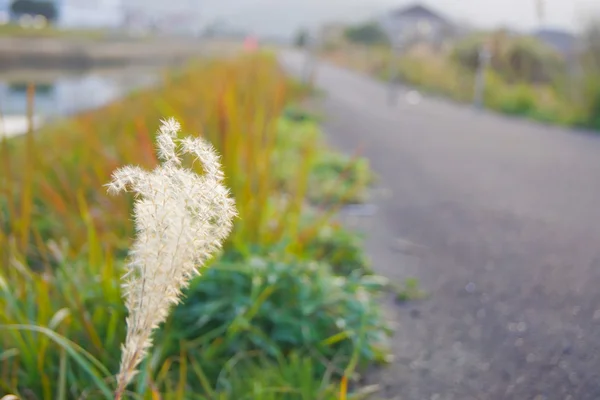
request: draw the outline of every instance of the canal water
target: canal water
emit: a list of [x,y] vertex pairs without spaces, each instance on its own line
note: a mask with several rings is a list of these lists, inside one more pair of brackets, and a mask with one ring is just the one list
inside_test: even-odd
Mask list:
[[54,119],[68,116],[84,111],[101,107],[126,95],[133,90],[150,86],[159,82],[161,71],[155,68],[136,67],[80,71],[66,71],[62,72],[50,71],[24,71],[0,73],[0,136],[14,136],[27,132],[27,88],[29,83],[33,83],[35,88],[34,103],[34,119],[37,127]]

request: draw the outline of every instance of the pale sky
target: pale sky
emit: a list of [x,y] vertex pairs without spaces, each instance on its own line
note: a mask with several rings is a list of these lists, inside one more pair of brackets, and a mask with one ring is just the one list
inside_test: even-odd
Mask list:
[[[258,34],[269,34],[288,35],[296,31],[301,26],[316,26],[324,22],[333,20],[354,21],[366,19],[373,15],[397,7],[413,4],[419,0],[202,0],[205,18],[209,19],[224,15],[235,25],[252,30]],[[518,29],[528,30],[537,27],[538,21],[535,4],[535,0],[424,0],[420,2],[450,17],[456,21],[466,21],[475,26],[487,27],[508,26]],[[577,31],[592,14],[600,17],[600,0],[545,0],[545,25]]]

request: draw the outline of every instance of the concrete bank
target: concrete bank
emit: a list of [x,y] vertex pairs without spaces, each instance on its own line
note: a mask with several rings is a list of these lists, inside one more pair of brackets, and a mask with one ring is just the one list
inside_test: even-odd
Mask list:
[[171,38],[133,39],[118,39],[110,38],[99,40],[80,38],[43,38],[5,37],[0,39],[0,71],[22,68],[33,69],[85,69],[94,67],[121,66],[133,64],[156,65],[167,65],[181,62],[193,57],[215,53],[222,54],[230,50],[235,51],[239,48],[239,44],[233,41]]

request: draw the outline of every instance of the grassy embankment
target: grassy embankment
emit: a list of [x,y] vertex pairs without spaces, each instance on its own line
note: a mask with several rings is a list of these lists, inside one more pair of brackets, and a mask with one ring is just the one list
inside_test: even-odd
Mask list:
[[155,337],[155,345],[126,397],[133,399],[334,399],[359,398],[360,390],[346,396],[346,388],[369,363],[384,359],[387,329],[377,299],[386,281],[371,274],[358,237],[342,228],[333,217],[342,204],[361,199],[371,179],[367,162],[361,158],[341,156],[325,147],[317,123],[294,106],[308,94],[304,88],[288,80],[270,55],[248,55],[232,59],[196,62],[179,72],[166,75],[160,88],[141,91],[111,105],[44,128],[37,133],[1,143],[0,156],[0,394],[14,394],[23,399],[111,399],[125,330],[125,309],[121,298],[120,277],[133,232],[131,216],[132,197],[109,197],[104,187],[116,167],[130,163],[153,169],[157,162],[153,141],[160,118],[173,116],[180,121],[185,134],[198,134],[210,140],[222,156],[227,185],[233,192],[240,216],[224,250],[187,291],[184,303],[177,307]]
[[[580,77],[569,76],[564,61],[540,44],[526,39],[520,39],[513,42],[500,42],[493,64],[485,73],[486,84],[483,101],[485,108],[505,114],[523,117],[552,124],[596,129],[600,129],[600,93],[597,69],[584,70]],[[393,59],[395,73],[401,81],[434,95],[440,95],[464,103],[473,103],[475,90],[476,40],[469,39],[444,52],[414,51]],[[363,72],[383,80],[389,80],[391,52],[386,46],[363,46],[347,45],[325,51],[322,57],[339,65]]]

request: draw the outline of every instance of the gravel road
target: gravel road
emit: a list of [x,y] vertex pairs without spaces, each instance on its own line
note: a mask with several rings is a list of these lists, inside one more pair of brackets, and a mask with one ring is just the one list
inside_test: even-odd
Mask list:
[[[382,179],[382,188],[374,198],[378,211],[368,223],[368,249],[378,272],[399,283],[408,277],[417,277],[430,298],[401,305],[390,303],[390,316],[398,328],[393,340],[394,364],[373,374],[370,380],[382,384],[382,399],[425,400],[515,399],[522,400],[600,400],[600,137],[503,117],[427,97],[418,101],[402,92],[397,106],[388,106],[385,87],[369,78],[323,63],[318,68],[316,84],[328,93],[321,101],[327,120],[324,125],[333,143],[350,152],[360,147]],[[281,63],[293,73],[301,72],[305,57],[292,51],[280,52]]]

